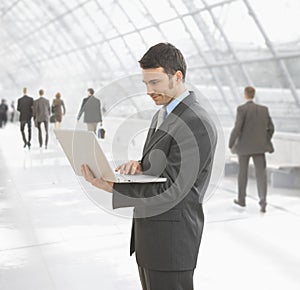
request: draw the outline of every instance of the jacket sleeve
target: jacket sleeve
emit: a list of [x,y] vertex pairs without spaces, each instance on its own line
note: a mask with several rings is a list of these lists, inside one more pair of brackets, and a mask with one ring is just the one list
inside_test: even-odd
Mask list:
[[33,118],[35,119],[36,117],[37,112],[36,111],[36,103],[34,100],[32,107]]
[[17,104],[17,111],[21,112],[20,111],[20,99],[18,99]]
[[237,110],[237,114],[236,118],[235,125],[231,133],[229,140],[229,148],[232,149],[236,141],[239,137],[241,133],[244,123],[245,116],[244,115],[243,111],[241,107],[238,107]]
[[[146,183],[142,184],[136,183],[125,184],[119,183],[115,183],[113,187],[113,208],[128,207],[145,207],[160,206],[164,204],[176,203],[184,198],[197,181],[198,177],[205,167],[213,154],[213,145],[207,130],[204,125],[199,124],[199,119],[191,125],[193,126],[180,126],[177,131],[177,135],[172,140],[170,144],[164,153],[166,154],[165,167],[160,177],[164,177],[168,180],[163,183]],[[161,162],[161,159],[153,159],[152,163]],[[155,155],[155,149],[151,152]]]
[[100,120],[101,124],[102,122],[102,113],[101,106],[101,102],[99,99],[99,108]]
[[55,100],[54,98],[51,105],[51,110],[53,114],[55,110]]
[[34,101],[32,97],[30,100],[30,113],[33,117],[33,109]]
[[63,114],[66,114],[66,108],[63,100],[62,99],[62,104],[61,102],[63,109]]
[[77,119],[78,121],[80,119],[84,111],[85,99],[83,99],[80,110],[78,114]]
[[267,109],[268,117],[268,123],[267,132],[269,140],[271,140],[272,137],[274,133],[275,127],[274,129],[274,125]]

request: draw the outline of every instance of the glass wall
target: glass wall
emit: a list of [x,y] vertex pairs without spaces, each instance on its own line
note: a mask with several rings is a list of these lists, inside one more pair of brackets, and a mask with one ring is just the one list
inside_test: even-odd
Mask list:
[[296,0],[271,1],[267,0],[124,0],[71,0],[67,1],[57,0],[48,1],[36,0],[0,1],[1,28],[0,33],[0,80],[0,93],[7,98],[15,99],[20,96],[22,87],[27,86],[31,95],[36,96],[38,88],[43,87],[50,99],[58,90],[77,109],[81,99],[86,93],[86,88],[90,86],[99,89],[119,78],[139,72],[138,60],[149,47],[158,42],[170,42],[180,48],[186,57],[188,65],[188,81],[199,88],[212,102],[217,109],[225,126],[232,124],[236,106],[243,102],[243,86],[252,85],[257,88],[258,101],[269,106],[279,130],[286,131],[300,131],[295,120],[300,121],[300,65],[300,37],[299,33],[300,19],[297,13],[300,9],[300,2]]

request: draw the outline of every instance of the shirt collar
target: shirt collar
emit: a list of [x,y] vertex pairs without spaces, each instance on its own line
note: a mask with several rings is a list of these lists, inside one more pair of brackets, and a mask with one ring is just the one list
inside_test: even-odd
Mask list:
[[185,90],[183,93],[176,98],[171,101],[166,107],[166,111],[167,115],[169,115],[181,101],[185,98],[190,94],[188,90]]

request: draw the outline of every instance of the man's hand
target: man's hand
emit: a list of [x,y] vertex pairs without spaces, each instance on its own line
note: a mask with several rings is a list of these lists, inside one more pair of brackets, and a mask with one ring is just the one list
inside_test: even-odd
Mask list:
[[231,154],[235,154],[236,153],[234,147],[229,147],[229,149],[231,153]]
[[138,174],[142,174],[142,169],[141,164],[137,161],[130,160],[129,162],[123,164],[118,166],[115,170],[116,171],[120,171],[120,174],[129,174],[133,175]]
[[83,164],[85,165],[81,165],[81,171],[85,180],[92,184],[92,185],[108,192],[113,192],[113,187],[114,183],[113,182],[105,181],[104,179],[100,178],[95,178],[95,177],[88,166],[89,165]]

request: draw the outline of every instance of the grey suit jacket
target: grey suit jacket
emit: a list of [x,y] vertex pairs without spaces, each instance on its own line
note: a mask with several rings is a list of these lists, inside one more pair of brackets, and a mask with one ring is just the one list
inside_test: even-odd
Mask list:
[[[204,109],[197,102],[193,92],[188,96],[168,115],[159,130],[155,131],[158,112],[153,118],[144,147],[141,165],[144,173],[168,178],[166,183],[127,184],[114,184],[113,191],[113,208],[134,206],[134,216],[132,229],[130,253],[136,252],[137,264],[145,268],[162,271],[175,271],[190,270],[195,268],[202,234],[204,218],[201,204],[210,178],[217,137],[215,126]],[[154,216],[139,218],[135,218],[144,212],[146,216],[157,208],[165,208],[169,209],[165,212]],[[163,196],[167,191],[168,197],[163,197],[158,204],[157,199],[151,203],[151,198]],[[163,151],[165,158],[161,155]]]
[[38,122],[49,121],[50,111],[50,105],[49,100],[43,97],[41,97],[33,102],[33,116],[36,122]]
[[84,98],[77,118],[79,120],[82,114],[84,113],[84,122],[87,123],[95,123],[102,122],[102,120],[101,105],[100,100],[93,96],[89,96],[91,97]]
[[234,128],[231,133],[229,143],[229,148],[231,148],[233,152],[239,155],[246,155],[259,154],[267,152],[273,153],[274,149],[271,141],[274,131],[274,126],[267,107],[255,104],[253,101],[249,101],[242,105],[237,108],[237,113],[236,120]]
[[20,113],[19,121],[27,122],[30,121],[33,115],[33,98],[26,95],[24,95],[24,96],[18,99],[17,108],[17,109]]

